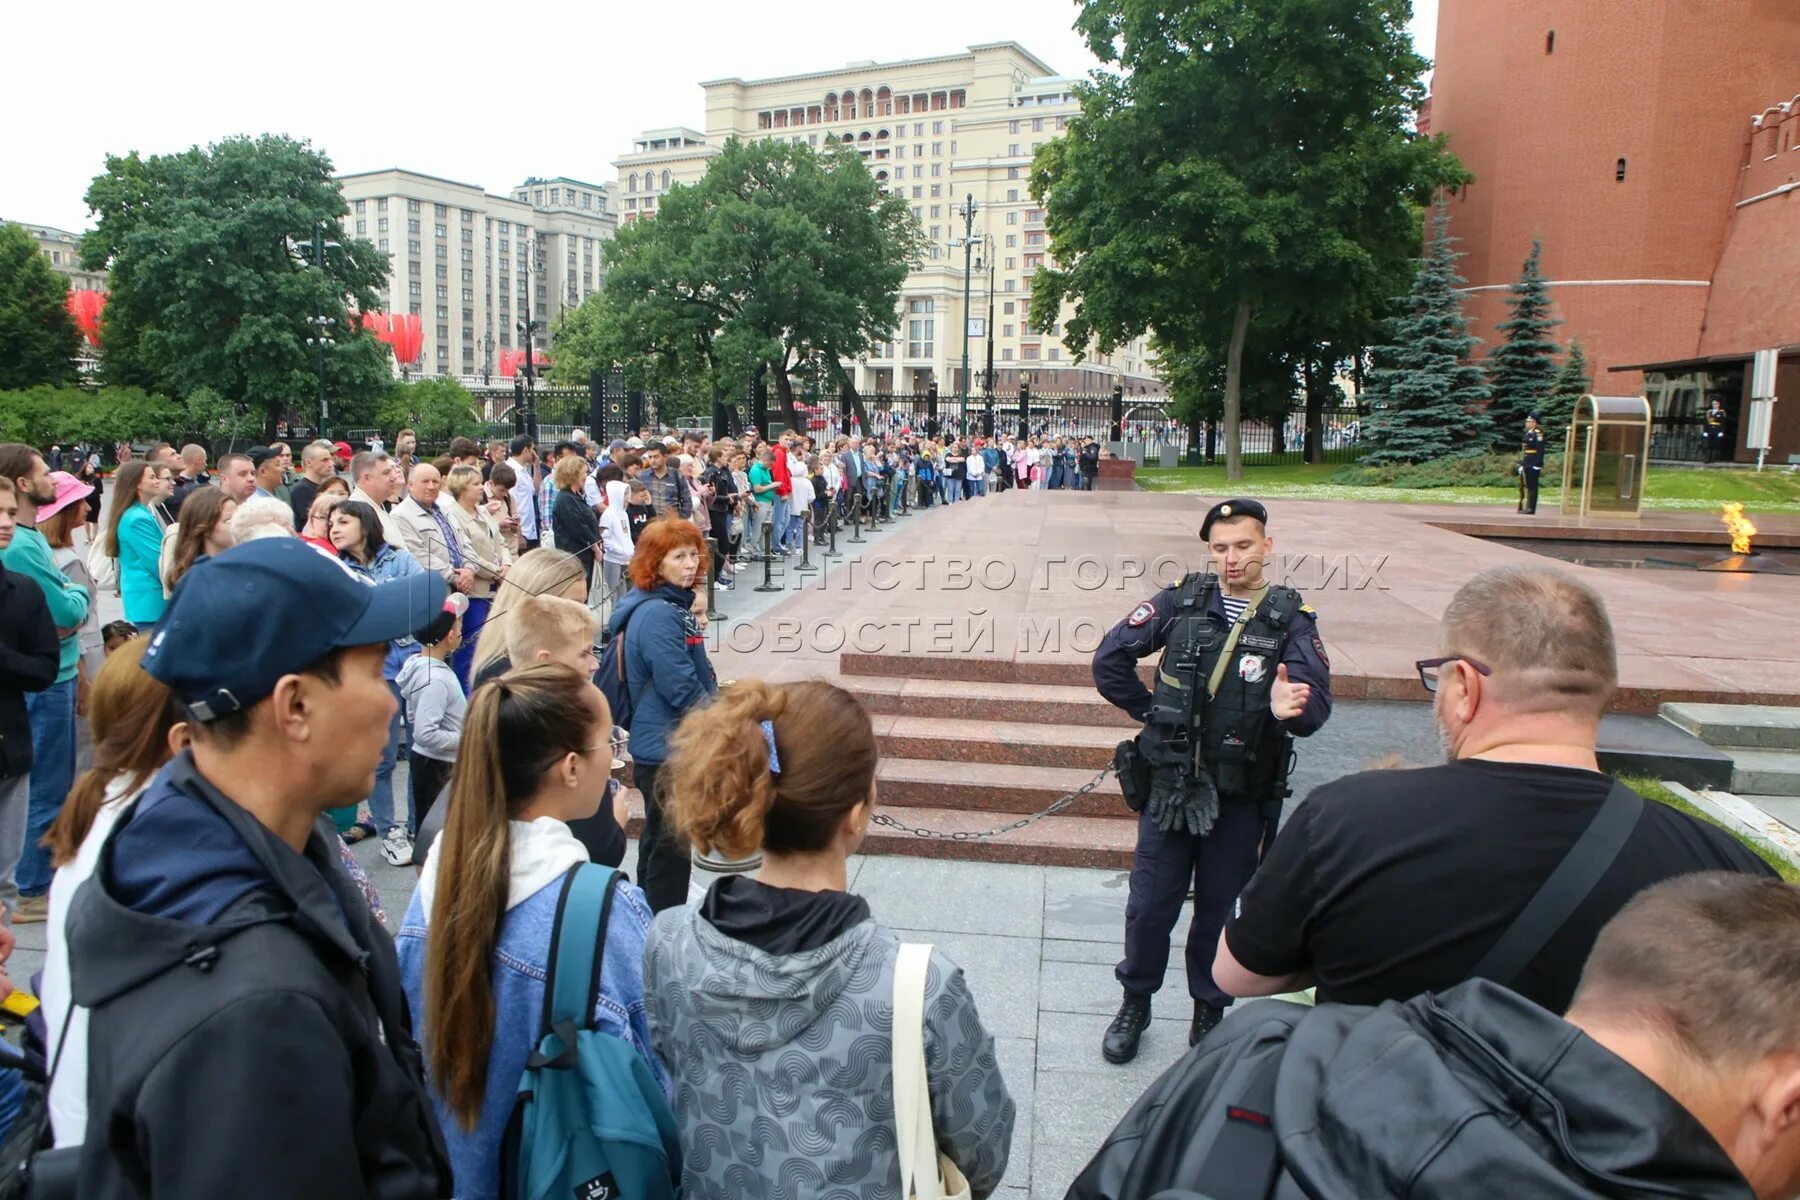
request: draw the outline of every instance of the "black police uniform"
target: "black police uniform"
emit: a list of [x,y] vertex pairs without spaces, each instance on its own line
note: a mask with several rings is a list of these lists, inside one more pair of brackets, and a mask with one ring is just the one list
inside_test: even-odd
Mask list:
[[[1196,1005],[1196,1029],[1201,1028],[1201,1006],[1222,1010],[1232,1000],[1213,983],[1211,968],[1218,940],[1233,901],[1253,874],[1266,840],[1273,834],[1286,778],[1287,735],[1308,736],[1324,724],[1332,707],[1329,666],[1312,611],[1292,589],[1271,586],[1252,601],[1252,615],[1239,634],[1208,710],[1237,715],[1228,702],[1254,695],[1260,699],[1260,729],[1247,734],[1255,767],[1220,759],[1242,758],[1245,745],[1230,746],[1232,731],[1209,719],[1202,740],[1203,761],[1218,793],[1217,816],[1208,832],[1160,828],[1147,806],[1141,811],[1126,914],[1125,956],[1115,969],[1130,1008],[1135,997],[1142,1006],[1164,981],[1173,930],[1190,887],[1196,896],[1186,953],[1188,986]],[[1139,605],[1105,637],[1092,662],[1096,687],[1106,699],[1140,721],[1149,716],[1154,696],[1137,674],[1138,661],[1163,650],[1182,628],[1183,584],[1176,584]],[[1278,665],[1286,665],[1289,682],[1309,684],[1312,692],[1304,712],[1289,721],[1277,721],[1266,707]],[[1214,649],[1203,656],[1198,681],[1204,686],[1231,630],[1216,580],[1201,592]],[[1203,530],[1220,517],[1240,512],[1266,521],[1266,511],[1254,501],[1232,500],[1209,511]],[[1279,630],[1259,621],[1275,607],[1284,607]]]
[[1522,440],[1521,451],[1521,471],[1527,492],[1524,513],[1535,514],[1538,503],[1540,475],[1544,464],[1545,451],[1543,434],[1539,430],[1531,429],[1526,432]]
[[1726,415],[1724,409],[1715,403],[1705,412],[1703,430],[1706,454],[1705,458],[1708,463],[1719,462],[1723,456]]

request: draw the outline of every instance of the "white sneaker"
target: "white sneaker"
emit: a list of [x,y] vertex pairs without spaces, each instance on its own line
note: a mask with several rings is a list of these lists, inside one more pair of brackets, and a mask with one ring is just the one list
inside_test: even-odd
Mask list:
[[393,826],[382,840],[381,852],[383,859],[391,866],[399,867],[411,864],[413,853],[412,842],[403,826]]

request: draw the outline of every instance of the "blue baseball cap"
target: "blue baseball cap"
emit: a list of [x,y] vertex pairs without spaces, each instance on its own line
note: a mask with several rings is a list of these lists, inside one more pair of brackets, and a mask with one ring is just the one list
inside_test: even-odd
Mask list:
[[144,669],[171,688],[195,718],[205,721],[247,709],[271,694],[281,677],[305,670],[338,649],[378,644],[409,636],[429,623],[443,607],[447,591],[444,579],[430,571],[374,585],[313,546],[296,538],[267,538],[248,542],[197,562],[182,578],[143,656]]

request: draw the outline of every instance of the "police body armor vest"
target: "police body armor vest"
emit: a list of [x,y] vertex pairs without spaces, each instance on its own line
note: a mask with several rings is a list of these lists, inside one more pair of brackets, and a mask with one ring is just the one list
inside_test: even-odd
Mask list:
[[[1232,630],[1211,609],[1216,577],[1195,573],[1183,579],[1177,593],[1176,612],[1157,671],[1157,682],[1141,743],[1151,767],[1183,765],[1188,775],[1204,769],[1223,798],[1263,801],[1284,797],[1291,739],[1270,711],[1270,697],[1291,621],[1302,600],[1293,588],[1271,585],[1232,638]],[[1217,692],[1206,694],[1215,675],[1218,679]]]

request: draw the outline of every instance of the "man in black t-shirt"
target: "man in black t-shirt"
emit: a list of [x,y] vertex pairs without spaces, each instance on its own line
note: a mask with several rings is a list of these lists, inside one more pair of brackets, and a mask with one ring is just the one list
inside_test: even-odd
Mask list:
[[[1468,978],[1585,830],[1612,787],[1594,758],[1598,721],[1617,686],[1616,654],[1610,624],[1598,595],[1568,574],[1546,567],[1504,567],[1478,576],[1458,592],[1443,616],[1439,656],[1418,663],[1450,761],[1441,767],[1356,774],[1316,789],[1289,820],[1236,904],[1219,943],[1212,975],[1222,990],[1239,997],[1279,994],[1317,983],[1319,1001],[1372,1004],[1446,989]],[[1771,876],[1771,869],[1728,833],[1660,804],[1647,802],[1623,849],[1570,917],[1514,979],[1497,981],[1559,1014],[1566,1009],[1598,930],[1640,890],[1667,878],[1710,869]]]

